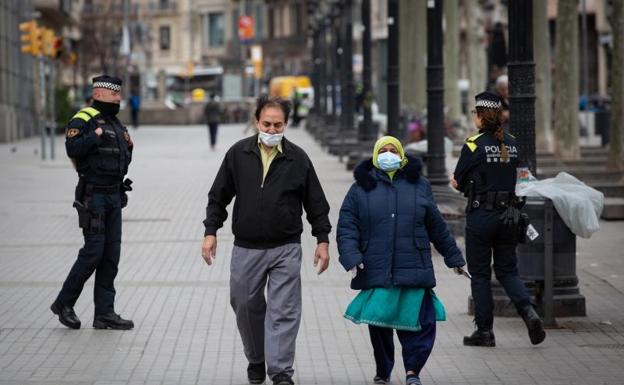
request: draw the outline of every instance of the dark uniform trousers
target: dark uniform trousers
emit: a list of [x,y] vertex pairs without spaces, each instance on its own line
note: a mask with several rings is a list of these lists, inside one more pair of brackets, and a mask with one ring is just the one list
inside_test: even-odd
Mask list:
[[85,283],[95,271],[94,301],[95,307],[95,316],[114,312],[114,301],[115,295],[114,280],[117,274],[120,255],[121,238],[122,232],[121,196],[119,192],[113,193],[94,193],[89,207],[95,212],[104,214],[104,233],[98,234],[90,234],[83,230],[84,238],[84,246],[79,252],[77,259],[70,271],[57,298],[62,304],[70,307],[74,306],[83,289]]
[[471,286],[475,309],[475,321],[478,327],[491,329],[493,324],[493,302],[491,288],[491,270],[492,256],[495,275],[519,312],[522,307],[530,304],[530,298],[523,283],[518,276],[516,250],[517,243],[510,240],[510,236],[504,232],[499,218],[503,210],[490,210],[480,207],[469,212],[466,219],[466,253],[469,272],[472,276]]

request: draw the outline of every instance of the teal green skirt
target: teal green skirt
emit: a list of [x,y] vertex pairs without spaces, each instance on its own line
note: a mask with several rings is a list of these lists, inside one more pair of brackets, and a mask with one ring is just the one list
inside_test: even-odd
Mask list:
[[[417,331],[422,330],[419,321],[424,296],[428,289],[391,287],[389,288],[377,288],[362,290],[352,301],[347,308],[344,317],[357,324],[365,324],[401,330]],[[430,290],[436,321],[446,321],[445,307],[432,290]]]

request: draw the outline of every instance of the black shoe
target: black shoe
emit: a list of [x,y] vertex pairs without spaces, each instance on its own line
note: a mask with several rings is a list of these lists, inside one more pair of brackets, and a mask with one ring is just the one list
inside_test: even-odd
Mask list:
[[469,336],[465,336],[462,343],[466,346],[476,346],[491,347],[495,347],[495,337],[493,331],[490,329],[478,329],[473,332],[473,334]]
[[93,327],[96,329],[107,329],[122,330],[126,330],[133,329],[134,325],[133,321],[121,318],[118,314],[114,313],[110,313],[103,315],[96,315],[93,322]]
[[50,308],[52,312],[58,316],[60,322],[67,327],[73,329],[80,329],[81,325],[81,321],[80,320],[75,313],[72,307],[64,306],[57,300],[52,304]]
[[373,380],[374,385],[375,384],[379,384],[379,385],[383,384],[387,384],[390,382],[390,378],[384,378],[380,376],[375,376]]
[[265,363],[264,362],[260,363],[252,364],[254,363],[249,363],[247,371],[248,380],[250,384],[261,384],[265,382],[266,376],[266,370]]
[[522,309],[521,315],[527,327],[530,340],[533,345],[537,345],[544,341],[546,335],[544,330],[542,321],[539,316],[534,309],[532,305],[528,305]]
[[294,383],[290,376],[280,373],[272,378],[273,384],[274,385],[294,385]]

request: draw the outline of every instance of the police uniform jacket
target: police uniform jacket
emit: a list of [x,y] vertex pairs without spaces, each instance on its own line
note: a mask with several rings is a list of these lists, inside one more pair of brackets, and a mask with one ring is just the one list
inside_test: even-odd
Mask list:
[[508,149],[509,159],[505,163],[501,156],[501,143],[492,133],[481,131],[476,135],[469,137],[462,148],[459,160],[454,173],[455,179],[458,184],[458,189],[466,194],[471,180],[474,180],[475,194],[482,194],[490,191],[515,192],[516,177],[519,155],[515,137],[510,134],[505,133],[505,144]]
[[[129,164],[132,158],[133,143],[127,130],[115,116],[103,114],[93,107],[88,107],[80,110],[72,119],[67,126],[66,135],[66,147],[67,155],[75,161],[77,173],[84,175],[108,177],[112,180],[120,180],[127,174]],[[95,131],[99,126],[103,131],[102,135],[98,136]]]

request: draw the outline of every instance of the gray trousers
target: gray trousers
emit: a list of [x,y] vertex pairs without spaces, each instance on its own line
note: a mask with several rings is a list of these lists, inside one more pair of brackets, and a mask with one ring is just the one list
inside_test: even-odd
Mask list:
[[[241,336],[247,360],[251,363],[266,362],[269,379],[281,372],[292,377],[294,372],[293,366],[297,336],[301,318],[301,281],[300,274],[302,253],[300,244],[294,243],[266,250],[242,248],[234,245],[231,259],[230,302],[235,313],[238,329]],[[265,287],[267,294],[265,299]]]

